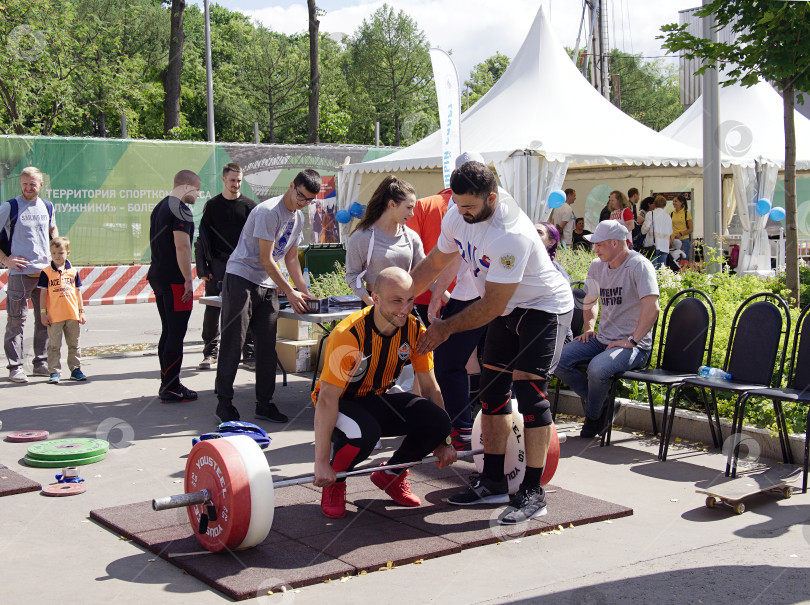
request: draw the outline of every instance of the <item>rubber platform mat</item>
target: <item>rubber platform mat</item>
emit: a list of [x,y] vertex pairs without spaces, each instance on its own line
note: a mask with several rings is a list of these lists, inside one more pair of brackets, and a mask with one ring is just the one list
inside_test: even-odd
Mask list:
[[267,595],[269,591],[287,590],[352,575],[384,569],[459,552],[464,549],[599,521],[632,515],[632,509],[553,486],[547,485],[548,514],[521,526],[508,527],[498,524],[497,518],[504,506],[454,507],[442,501],[465,484],[458,472],[440,473],[426,465],[423,472],[415,470],[409,478],[413,490],[422,500],[422,507],[407,508],[396,505],[366,477],[351,478],[347,495],[347,516],[342,519],[327,519],[320,512],[320,490],[310,486],[298,486],[277,491],[272,532],[262,544],[245,551],[213,553],[204,551],[194,536],[184,509],[153,512],[150,501],[90,511],[91,517],[116,533],[134,541],[231,598],[241,600]]
[[5,466],[0,464],[0,497],[34,491],[40,491],[42,488],[41,484],[31,480],[9,469]]

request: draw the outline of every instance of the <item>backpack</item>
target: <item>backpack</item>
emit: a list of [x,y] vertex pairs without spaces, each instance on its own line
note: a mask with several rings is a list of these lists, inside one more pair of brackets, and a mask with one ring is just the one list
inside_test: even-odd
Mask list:
[[[0,249],[7,256],[11,256],[11,245],[15,227],[18,217],[19,212],[17,198],[12,198],[6,202],[11,205],[9,216],[9,225],[7,229],[0,230]],[[47,200],[43,200],[48,211],[49,221],[53,218],[54,209],[52,203]],[[49,240],[50,238],[50,228],[49,231]]]

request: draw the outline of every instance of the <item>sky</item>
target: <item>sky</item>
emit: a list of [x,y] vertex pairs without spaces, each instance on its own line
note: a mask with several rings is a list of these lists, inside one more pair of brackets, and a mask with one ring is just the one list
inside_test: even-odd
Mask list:
[[[582,12],[582,0],[385,0],[397,10],[403,10],[414,19],[432,45],[451,52],[461,81],[467,79],[472,68],[478,63],[498,52],[513,58],[525,37],[541,3],[562,44],[574,48]],[[678,22],[678,11],[699,6],[702,0],[604,0],[606,4],[611,44],[614,48],[653,57],[666,55],[656,38],[662,24]],[[287,34],[306,31],[307,27],[307,9],[306,0],[211,0],[229,9],[245,13],[272,30]],[[320,18],[322,32],[350,35],[383,4],[384,0],[316,0],[318,7],[327,13]],[[202,5],[202,0],[191,0],[196,4]],[[677,63],[673,57],[668,62]]]

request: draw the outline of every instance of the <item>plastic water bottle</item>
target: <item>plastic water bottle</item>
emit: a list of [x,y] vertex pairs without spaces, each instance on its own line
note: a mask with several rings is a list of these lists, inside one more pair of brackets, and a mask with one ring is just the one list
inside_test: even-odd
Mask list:
[[712,367],[708,366],[700,366],[698,370],[698,375],[707,378],[713,378],[725,380],[732,380],[732,375],[719,368]]
[[303,280],[308,291],[310,290],[311,284],[310,276],[308,268],[304,268],[303,271]]

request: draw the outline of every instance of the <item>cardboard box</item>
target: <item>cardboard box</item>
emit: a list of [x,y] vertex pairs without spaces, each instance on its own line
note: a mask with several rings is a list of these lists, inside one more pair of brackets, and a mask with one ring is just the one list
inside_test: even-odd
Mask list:
[[282,317],[278,319],[277,326],[277,338],[298,341],[313,339],[312,333],[313,323],[295,320]]
[[312,366],[317,349],[318,340],[302,340],[298,341],[282,339],[278,339],[276,343],[276,349],[279,360],[287,372],[294,373],[311,371]]

